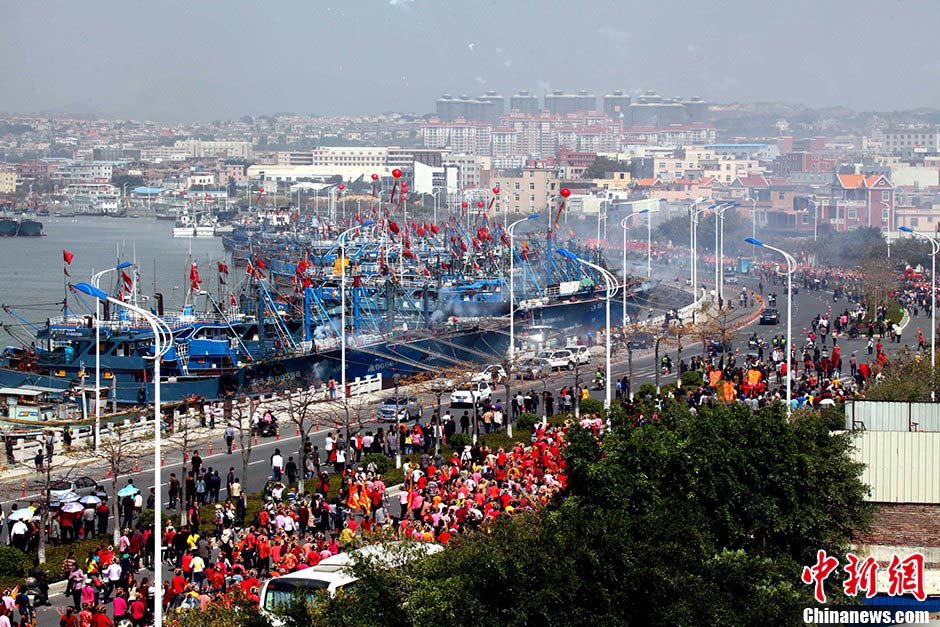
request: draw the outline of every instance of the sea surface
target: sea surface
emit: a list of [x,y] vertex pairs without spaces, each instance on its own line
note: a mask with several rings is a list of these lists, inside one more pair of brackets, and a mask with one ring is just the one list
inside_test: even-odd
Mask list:
[[[0,303],[32,321],[41,323],[50,317],[61,315],[66,281],[74,283],[91,280],[92,273],[116,266],[118,260],[136,262],[140,290],[145,296],[161,291],[167,309],[180,307],[189,286],[190,261],[196,261],[203,288],[215,295],[218,283],[217,261],[224,260],[222,238],[202,239],[174,239],[172,233],[174,222],[145,218],[71,217],[40,217],[46,236],[0,238]],[[0,311],[0,322],[14,330],[22,329],[20,322],[4,311]],[[70,311],[86,313],[84,306],[71,294],[67,294]],[[116,272],[102,279],[101,287],[114,294]],[[68,271],[71,277],[64,276],[63,250],[69,250],[74,256]],[[0,332],[0,346],[10,344],[12,338],[5,332]],[[240,279],[232,267],[231,284]]]

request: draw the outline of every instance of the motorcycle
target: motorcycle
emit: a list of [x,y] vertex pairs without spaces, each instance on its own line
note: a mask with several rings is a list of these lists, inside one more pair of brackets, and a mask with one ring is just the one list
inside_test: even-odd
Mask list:
[[606,385],[605,376],[595,376],[592,383],[592,390],[601,390],[605,389]]
[[51,605],[48,594],[48,586],[45,573],[34,568],[29,571],[24,581],[24,591],[29,599],[30,606],[34,608],[44,605]]
[[261,437],[272,437],[276,436],[278,431],[277,424],[275,421],[267,421],[263,420],[255,425],[255,434]]

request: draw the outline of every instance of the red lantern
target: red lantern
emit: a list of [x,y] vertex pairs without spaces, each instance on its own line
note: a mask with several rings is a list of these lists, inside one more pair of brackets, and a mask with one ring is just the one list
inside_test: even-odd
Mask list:
[[469,207],[469,203],[467,201],[463,201],[461,204],[462,208],[466,209],[467,208]]
[[341,183],[338,185],[338,189],[341,191],[344,191],[345,189],[345,185]]
[[497,186],[492,189],[493,194],[498,195],[500,192],[500,188]]
[[379,179],[379,175],[374,173],[371,176],[371,177],[373,181],[377,181]]
[[570,196],[571,192],[569,188],[562,188],[560,191],[560,195],[564,198],[568,198]]
[[408,191],[408,184],[404,182],[401,185],[401,189],[403,193],[407,193]]
[[478,201],[477,206],[482,209],[485,205],[486,204],[482,201]]
[[407,200],[407,195],[403,193],[400,197],[400,200],[403,201]]
[[392,175],[395,179],[399,179],[402,175],[402,171],[400,169],[396,168],[397,169],[393,169],[391,173]]

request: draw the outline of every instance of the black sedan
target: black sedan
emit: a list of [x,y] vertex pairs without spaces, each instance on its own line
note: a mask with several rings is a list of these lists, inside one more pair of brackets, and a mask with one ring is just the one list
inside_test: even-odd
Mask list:
[[759,321],[759,325],[774,325],[779,324],[780,320],[780,315],[777,309],[768,308],[763,311],[760,316]]

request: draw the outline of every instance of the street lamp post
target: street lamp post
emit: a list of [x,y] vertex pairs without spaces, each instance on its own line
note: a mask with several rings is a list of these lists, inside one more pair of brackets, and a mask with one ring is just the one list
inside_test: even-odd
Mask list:
[[[101,418],[100,401],[100,329],[101,325],[100,300],[96,299],[95,304],[95,337],[96,341],[95,348],[95,411],[94,444],[96,452],[100,444],[100,422]],[[120,271],[128,267],[134,266],[129,262],[123,262],[114,267],[94,274],[92,278],[92,285],[95,289],[99,289],[99,281],[102,276],[111,272]]]
[[756,238],[756,199],[750,197],[750,201],[752,205],[751,209],[752,219],[752,238]]
[[[621,224],[623,232],[622,268],[624,286],[626,282],[627,272],[627,227],[627,222],[633,217],[648,213],[652,210],[646,208],[626,216],[622,219]],[[627,306],[626,289],[624,289],[622,296],[622,326],[627,326]]]
[[696,255],[695,251],[696,245],[696,239],[695,234],[697,223],[696,219],[698,214],[696,207],[700,203],[705,201],[706,197],[703,196],[695,200],[691,205],[689,210],[690,220],[690,284],[693,294],[693,304],[697,301],[698,297],[697,292],[695,271]]
[[148,322],[153,332],[153,356],[148,358],[153,360],[154,402],[154,436],[155,440],[154,457],[154,546],[155,550],[154,563],[154,625],[162,625],[162,577],[163,573],[162,550],[162,520],[161,467],[162,447],[161,382],[160,367],[162,358],[172,345],[172,334],[158,317],[143,309],[111,297],[106,293],[93,285],[82,282],[75,285],[75,289],[95,298],[99,301],[106,301],[116,306],[123,307],[136,314]]
[[[515,305],[514,296],[514,229],[519,223],[538,218],[539,214],[536,213],[515,221],[508,226],[507,230],[509,237],[509,244],[510,270],[509,268],[510,292],[509,298],[510,304],[510,309],[509,313],[510,323],[510,347],[509,349],[510,369],[512,365],[515,357],[514,313],[514,307]],[[506,376],[512,376],[510,371]]]
[[606,317],[605,348],[606,354],[605,409],[609,409],[611,404],[611,336],[610,313],[610,304],[611,298],[615,290],[616,282],[612,274],[607,270],[578,256],[567,249],[560,248],[555,251],[560,255],[571,261],[575,261],[585,265],[601,273],[604,277],[607,286],[606,295]]
[[787,275],[787,336],[785,353],[786,373],[786,408],[788,420],[791,414],[791,361],[790,357],[792,348],[792,277],[797,265],[795,258],[788,253],[778,248],[768,245],[757,239],[752,237],[744,240],[753,245],[769,249],[782,255],[786,259],[788,268]]
[[900,226],[899,230],[927,239],[931,243],[933,252],[931,254],[931,281],[932,285],[931,290],[931,399],[936,401],[936,392],[934,388],[934,383],[936,363],[936,257],[940,249],[940,241],[936,238],[927,234],[915,231],[905,226]]
[[719,205],[713,204],[705,208],[694,211],[692,219],[692,240],[693,242],[692,251],[693,286],[697,293],[698,288],[699,278],[697,267],[697,241],[698,243],[697,229],[699,222],[699,215],[716,208]]
[[723,242],[724,212],[729,209],[739,206],[738,202],[729,202],[719,207],[716,211],[717,216],[716,227],[716,287],[719,303],[723,303],[723,277],[724,273],[723,262]]
[[340,332],[341,350],[341,392],[343,401],[345,404],[346,394],[346,346],[347,342],[346,331],[346,254],[345,256],[346,237],[350,232],[373,225],[375,222],[370,220],[354,227],[347,229],[339,235],[338,240],[340,247],[341,293],[341,328]]

